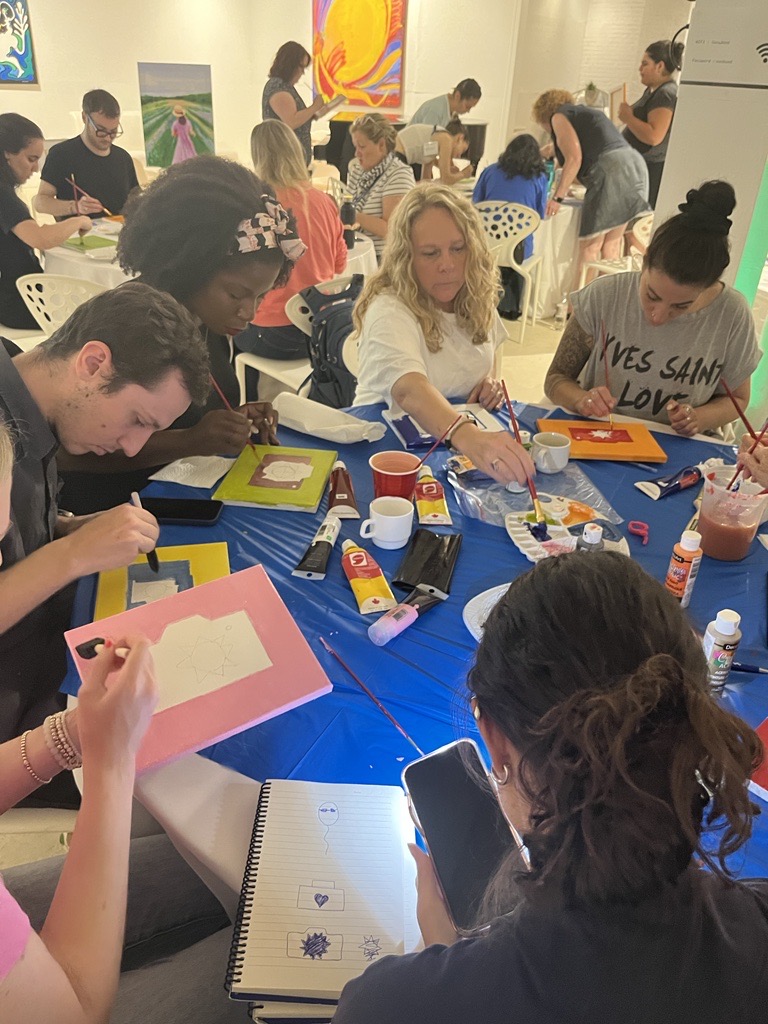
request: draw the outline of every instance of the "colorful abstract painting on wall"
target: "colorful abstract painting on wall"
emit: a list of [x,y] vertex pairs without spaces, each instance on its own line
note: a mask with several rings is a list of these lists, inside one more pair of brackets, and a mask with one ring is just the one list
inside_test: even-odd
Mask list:
[[16,84],[33,85],[37,84],[37,78],[27,0],[17,0],[13,3],[2,0],[0,4],[0,84]]
[[402,100],[402,84],[404,29],[407,0],[313,0],[313,62],[315,91],[328,99],[340,94],[344,95],[350,104],[378,108],[400,108]]
[[149,166],[167,167],[199,154],[214,153],[214,138],[212,105],[211,70],[209,65],[139,63],[138,67],[143,127],[147,162]]

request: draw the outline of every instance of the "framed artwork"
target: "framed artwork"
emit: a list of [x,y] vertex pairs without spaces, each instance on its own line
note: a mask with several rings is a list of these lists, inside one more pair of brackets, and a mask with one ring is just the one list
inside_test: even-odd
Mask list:
[[576,459],[587,459],[652,463],[667,462],[667,456],[644,424],[633,422],[614,422],[612,430],[608,422],[595,420],[575,421],[542,418],[537,421],[539,430],[562,434],[571,441],[570,456]]
[[11,2],[0,0],[0,84],[37,85],[38,81],[34,55],[27,0],[15,0]]
[[615,125],[620,123],[618,115],[620,105],[627,101],[627,86],[625,82],[610,91],[610,119]]
[[364,5],[358,0],[313,0],[313,71],[315,92],[328,99],[341,95],[352,105],[375,108],[398,109],[402,106],[402,87],[404,34],[407,0],[369,0]]
[[200,154],[211,154],[215,153],[210,65],[143,63],[138,64],[139,86],[147,165],[164,168]]

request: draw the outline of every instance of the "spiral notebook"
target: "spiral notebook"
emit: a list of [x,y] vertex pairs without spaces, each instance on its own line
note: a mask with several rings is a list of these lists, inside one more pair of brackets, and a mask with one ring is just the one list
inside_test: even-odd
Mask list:
[[415,836],[400,787],[338,784],[272,780],[262,786],[244,877],[226,981],[232,998],[258,1002],[254,1016],[301,1018],[305,1008],[307,1016],[318,1015],[325,1005],[330,1017],[344,985],[383,956],[412,951],[420,941],[416,919],[415,867],[406,846]]

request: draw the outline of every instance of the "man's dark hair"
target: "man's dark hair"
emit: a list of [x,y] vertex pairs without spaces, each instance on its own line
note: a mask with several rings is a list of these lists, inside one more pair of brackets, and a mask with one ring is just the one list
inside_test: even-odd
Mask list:
[[32,121],[17,113],[9,112],[0,114],[0,184],[15,188],[18,183],[3,154],[7,152],[14,155],[18,153],[34,140],[44,138],[41,129]]
[[288,82],[305,59],[311,60],[310,53],[299,43],[292,40],[281,45],[276,54],[269,72],[269,77],[276,77]]
[[83,112],[89,115],[96,113],[101,113],[110,118],[119,118],[121,113],[118,101],[108,91],[101,89],[95,89],[88,92],[83,96],[82,105]]
[[58,330],[35,350],[41,358],[51,362],[66,359],[81,349],[88,341],[97,340],[108,346],[112,354],[113,374],[106,387],[108,394],[117,392],[129,384],[136,384],[148,390],[155,388],[174,370],[178,370],[193,403],[202,406],[208,398],[210,387],[208,354],[195,322],[189,312],[171,296],[139,281],[132,281],[99,295],[80,305]]
[[282,266],[275,285],[279,287],[287,281],[293,264],[277,249],[261,249],[249,253],[233,252],[238,224],[268,210],[264,200],[273,196],[272,189],[245,166],[211,155],[202,155],[169,167],[143,191],[135,190],[124,207],[125,224],[118,240],[118,259],[122,268],[130,273],[140,274],[143,281],[171,294],[185,304],[222,270],[241,265],[243,260],[280,261]]
[[461,99],[480,99],[482,95],[479,83],[473,79],[470,78],[460,81],[453,92],[458,92]]
[[539,144],[531,134],[522,134],[511,140],[504,151],[498,158],[498,165],[508,179],[519,175],[528,180],[537,177],[545,172],[545,165],[540,153]]

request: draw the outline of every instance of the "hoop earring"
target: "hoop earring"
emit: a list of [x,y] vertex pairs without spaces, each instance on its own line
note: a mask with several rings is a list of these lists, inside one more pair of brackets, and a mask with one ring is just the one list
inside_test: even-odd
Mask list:
[[498,787],[506,786],[510,780],[510,770],[509,765],[505,763],[503,766],[503,777],[499,777],[492,765],[490,772],[491,776]]

